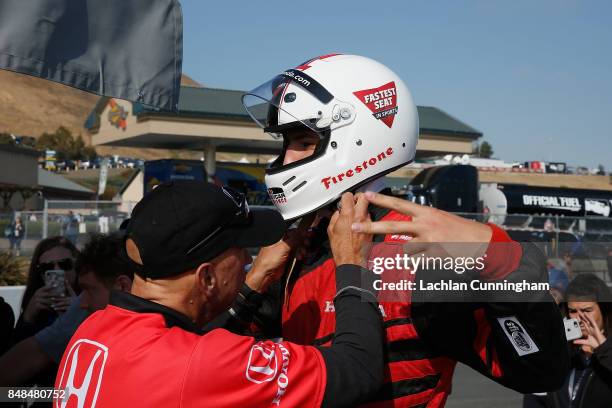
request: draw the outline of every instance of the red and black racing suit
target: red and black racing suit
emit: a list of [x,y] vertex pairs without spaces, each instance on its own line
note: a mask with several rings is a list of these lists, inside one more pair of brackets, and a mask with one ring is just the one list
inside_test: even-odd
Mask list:
[[[404,302],[381,302],[386,333],[386,383],[369,406],[384,407],[442,407],[451,390],[451,381],[456,362],[460,361],[499,383],[523,393],[557,389],[562,385],[569,366],[569,361],[561,315],[553,300],[545,293],[546,299],[527,303],[431,303],[422,292],[415,291],[411,299]],[[282,305],[282,335],[284,339],[302,344],[328,345],[334,336],[335,318],[332,300],[335,293],[335,266],[327,245],[319,245],[321,252],[311,264],[301,264],[299,270],[292,273]],[[496,250],[489,245],[486,279],[526,280],[532,282],[547,281],[544,256],[535,245],[514,243],[501,246]],[[496,318],[512,316],[518,319],[538,347],[538,352],[520,356]],[[376,209],[371,214],[374,220],[410,221],[410,217],[386,210]],[[513,242],[504,231],[493,225],[492,242]],[[391,243],[403,237],[389,236],[375,238]]]
[[[375,398],[365,406],[380,407],[443,407],[451,389],[452,374],[458,360],[503,385],[523,393],[557,390],[563,383],[569,369],[569,360],[561,314],[548,293],[540,293],[539,300],[530,295],[529,302],[432,302],[425,292],[413,291],[404,302],[380,302],[386,333],[386,366],[385,383]],[[271,316],[279,301],[259,303],[256,312],[253,306],[241,305],[243,320],[253,319],[268,337],[282,334],[283,339],[301,344],[329,345],[334,337],[336,322],[332,299],[336,292],[335,279],[335,267],[323,225],[318,232],[323,241],[315,245],[317,254],[307,262],[297,263],[288,280],[277,286],[267,300],[281,296],[282,322],[281,333],[270,329],[281,324]],[[503,230],[491,224],[493,232],[491,243],[508,242],[497,248],[489,244],[487,265],[482,278],[490,280],[504,279],[510,281],[548,282],[543,254],[534,244],[513,242]],[[508,337],[497,318],[509,317],[518,320],[535,344],[537,351],[522,355]],[[374,208],[370,211],[373,220],[409,221],[410,217],[387,210]],[[393,242],[405,236],[375,236],[375,241]],[[427,278],[417,272],[415,279]]]

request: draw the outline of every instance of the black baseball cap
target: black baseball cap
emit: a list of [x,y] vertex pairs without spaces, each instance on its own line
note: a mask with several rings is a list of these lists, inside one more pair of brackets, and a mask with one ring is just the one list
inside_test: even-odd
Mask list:
[[260,208],[250,210],[244,195],[226,187],[221,187],[202,181],[175,180],[158,186],[144,197],[135,207],[125,230],[125,239],[132,239],[138,249],[142,264],[127,256],[137,274],[146,278],[157,279],[176,276],[214,258],[232,247],[246,248],[271,245],[281,239],[285,231],[285,223],[281,215],[276,210]]

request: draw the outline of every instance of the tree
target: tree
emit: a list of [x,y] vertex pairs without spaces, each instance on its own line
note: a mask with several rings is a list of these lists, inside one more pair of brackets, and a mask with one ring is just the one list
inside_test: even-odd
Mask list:
[[69,159],[72,152],[72,147],[74,143],[74,140],[70,131],[66,127],[61,126],[53,133],[44,132],[37,141],[37,148],[44,150],[52,150],[56,151],[56,156],[57,160],[62,161]]
[[606,175],[606,173],[604,165],[600,164],[599,163],[598,168],[597,175]]
[[37,141],[37,148],[43,150],[55,150],[56,154],[57,160],[62,161],[69,159],[74,160],[80,160],[87,159],[91,160],[96,158],[97,156],[95,149],[91,146],[86,146],[81,134],[75,139],[67,128],[61,126],[53,133],[43,133]]
[[486,141],[484,141],[480,144],[479,149],[479,157],[486,158],[490,158],[492,157],[494,152],[491,144]]
[[13,139],[9,133],[0,133],[0,144],[14,144],[14,143]]

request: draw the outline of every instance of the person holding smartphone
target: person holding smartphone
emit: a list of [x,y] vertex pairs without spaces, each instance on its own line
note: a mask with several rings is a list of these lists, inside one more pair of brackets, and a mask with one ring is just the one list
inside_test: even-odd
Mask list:
[[21,306],[21,313],[15,329],[14,343],[33,335],[53,322],[57,316],[68,308],[73,294],[79,291],[76,281],[76,274],[74,270],[74,264],[78,251],[72,243],[63,237],[51,237],[39,242],[32,257],[28,274],[28,278]]
[[548,407],[557,408],[606,408],[612,406],[612,341],[609,336],[612,328],[612,293],[605,283],[595,275],[587,274],[580,274],[569,284],[566,294],[567,301],[565,305],[567,317],[579,321],[582,337],[572,341],[573,350],[571,371],[562,388],[553,393],[549,393],[547,399]]
[[[50,325],[58,318],[59,314],[65,312],[68,308],[74,295],[79,292],[74,265],[78,250],[70,241],[62,237],[52,237],[40,241],[35,249],[31,260],[26,287],[22,300],[20,315],[13,334],[12,344],[16,344],[25,339],[34,335]],[[35,384],[40,387],[52,387],[56,369],[50,368],[31,379],[29,386]],[[47,282],[51,283],[50,278],[55,282],[55,286],[48,285]],[[57,282],[63,274],[64,282]]]

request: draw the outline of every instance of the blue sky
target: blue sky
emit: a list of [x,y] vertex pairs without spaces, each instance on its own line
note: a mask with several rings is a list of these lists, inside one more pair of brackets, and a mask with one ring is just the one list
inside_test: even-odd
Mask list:
[[358,54],[376,59],[387,65],[403,78],[411,90],[417,104],[438,107],[484,133],[484,138],[494,146],[495,156],[509,161],[518,160],[566,161],[570,164],[594,167],[600,163],[612,169],[612,2],[579,0],[503,1],[327,1],[218,1],[184,0],[182,4],[184,16],[184,56],[183,71],[206,86],[232,89],[249,90],[282,70],[317,55],[335,52]]

